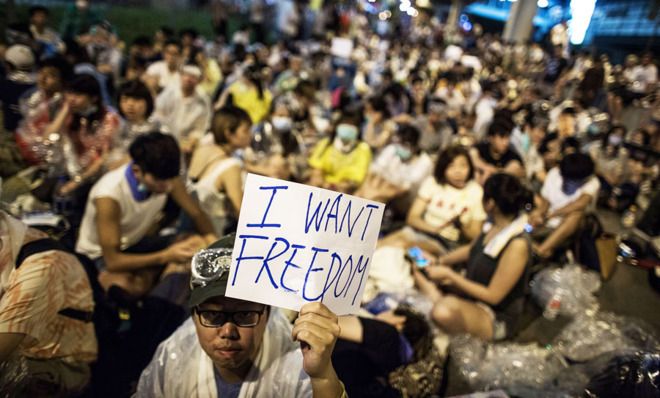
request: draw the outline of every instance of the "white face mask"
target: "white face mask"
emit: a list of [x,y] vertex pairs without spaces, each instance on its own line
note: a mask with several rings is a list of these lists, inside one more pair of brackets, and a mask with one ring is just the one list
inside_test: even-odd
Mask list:
[[291,130],[292,126],[293,123],[291,118],[290,117],[282,116],[273,116],[271,120],[273,126],[275,130],[282,131],[286,131]]
[[356,141],[351,141],[347,142],[343,141],[340,137],[336,137],[333,144],[336,149],[343,153],[347,153],[351,152],[354,148],[356,143]]

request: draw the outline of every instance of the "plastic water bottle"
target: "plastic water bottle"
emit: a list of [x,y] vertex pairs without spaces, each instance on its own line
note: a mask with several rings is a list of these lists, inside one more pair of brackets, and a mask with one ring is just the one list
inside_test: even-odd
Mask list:
[[61,215],[66,217],[71,215],[73,211],[74,202],[74,198],[71,193],[67,194],[62,194],[59,192],[61,187],[67,182],[67,177],[60,177],[55,187],[55,190],[53,194],[53,203],[52,208],[54,213]]
[[549,319],[547,320],[552,320],[556,319],[561,307],[561,303],[562,293],[561,289],[556,289],[553,295],[548,302],[545,307],[543,314],[544,318]]

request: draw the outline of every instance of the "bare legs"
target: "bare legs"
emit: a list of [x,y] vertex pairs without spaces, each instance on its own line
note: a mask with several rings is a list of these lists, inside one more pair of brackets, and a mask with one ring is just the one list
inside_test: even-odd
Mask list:
[[537,253],[543,258],[547,258],[551,256],[557,248],[569,238],[574,235],[580,226],[583,218],[583,212],[573,212],[566,216],[560,225],[554,230],[551,233],[536,249]]

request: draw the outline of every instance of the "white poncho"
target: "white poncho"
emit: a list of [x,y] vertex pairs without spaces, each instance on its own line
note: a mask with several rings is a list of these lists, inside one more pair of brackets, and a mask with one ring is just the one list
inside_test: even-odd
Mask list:
[[[202,349],[198,341],[193,320],[189,318],[173,335],[160,344],[151,362],[141,375],[135,397],[167,397],[214,398],[218,396],[212,360]],[[239,397],[312,397],[311,380],[302,368],[303,360],[299,345],[291,340],[291,325],[280,311],[272,308],[262,344],[253,366],[242,385]]]

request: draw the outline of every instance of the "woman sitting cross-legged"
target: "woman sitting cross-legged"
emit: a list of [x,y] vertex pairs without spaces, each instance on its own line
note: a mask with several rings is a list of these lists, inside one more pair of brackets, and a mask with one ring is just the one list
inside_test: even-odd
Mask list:
[[[516,322],[522,313],[529,276],[528,271],[531,258],[531,247],[525,228],[527,224],[526,208],[530,206],[532,196],[516,177],[500,173],[489,177],[484,186],[483,205],[491,224],[471,243],[438,258],[438,264],[427,267],[423,272],[415,268],[413,272],[418,288],[435,302],[431,315],[434,322],[448,334],[467,333],[486,340],[498,340],[510,337],[516,332]],[[466,263],[464,275],[449,267]]]

